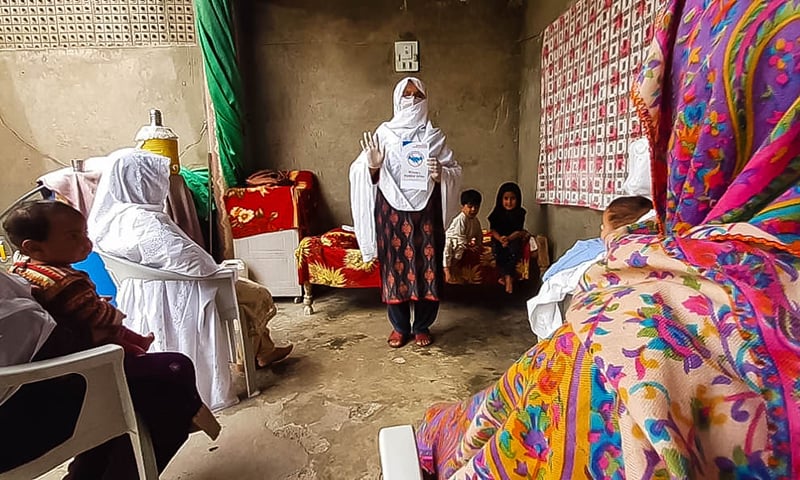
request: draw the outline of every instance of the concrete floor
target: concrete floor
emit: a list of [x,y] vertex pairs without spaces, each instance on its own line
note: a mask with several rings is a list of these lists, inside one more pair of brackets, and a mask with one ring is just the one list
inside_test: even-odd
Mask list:
[[[302,316],[302,305],[279,301],[279,314],[270,324],[276,342],[292,341],[296,350],[288,360],[258,375],[262,393],[218,414],[223,430],[217,441],[211,442],[201,433],[193,434],[161,477],[167,480],[212,480],[234,478],[240,480],[361,480],[381,478],[376,438],[380,427],[403,424],[417,424],[429,403],[462,399],[491,383],[535,341],[525,316],[524,294],[508,297],[498,289],[463,287],[449,289],[433,331],[436,343],[427,349],[410,344],[398,350],[385,345],[390,328],[376,290],[331,290],[316,299],[314,316]],[[42,478],[49,480],[60,478],[64,467]]]

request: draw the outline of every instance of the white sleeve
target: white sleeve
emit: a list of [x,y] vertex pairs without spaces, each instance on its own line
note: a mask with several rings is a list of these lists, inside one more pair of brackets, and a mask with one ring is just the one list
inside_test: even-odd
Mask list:
[[[16,277],[5,273],[0,273],[0,367],[29,363],[45,342],[57,324],[44,309],[31,297],[29,285]],[[0,389],[0,406],[14,393],[17,388]]]
[[453,218],[459,213],[460,207],[460,199],[459,197],[461,186],[462,167],[454,160],[452,151],[445,143],[439,155],[439,160],[442,164],[441,190],[443,225],[449,225]]
[[355,233],[364,262],[368,262],[375,258],[377,254],[376,229],[374,216],[377,187],[372,181],[365,155],[361,153],[351,165],[349,174],[350,186],[350,199],[351,211]]

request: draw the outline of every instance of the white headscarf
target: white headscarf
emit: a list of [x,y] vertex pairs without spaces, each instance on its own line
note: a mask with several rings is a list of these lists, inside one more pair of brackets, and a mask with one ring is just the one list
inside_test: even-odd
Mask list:
[[[389,130],[400,137],[409,136],[420,127],[429,125],[428,112],[428,102],[426,88],[422,81],[414,77],[406,77],[396,85],[393,94],[393,117],[390,121],[382,123],[379,128],[385,128]],[[412,82],[425,97],[424,99],[414,98],[414,103],[411,105],[403,105],[403,94],[408,82]]]
[[162,210],[169,191],[169,159],[143,150],[129,148],[116,151],[107,157],[109,164],[98,185],[94,203],[88,220],[89,236],[100,251],[124,258],[144,265],[189,275],[209,275],[220,269],[211,256],[185,234]]
[[[393,118],[381,124],[375,132],[387,152],[377,186],[372,184],[366,157],[362,151],[350,167],[351,207],[355,231],[364,262],[368,262],[376,256],[376,234],[374,214],[376,193],[378,188],[388,203],[399,211],[419,211],[425,208],[434,190],[434,181],[430,179],[426,190],[409,190],[400,188],[401,166],[400,148],[403,141],[424,142],[429,145],[429,156],[437,158],[442,165],[441,185],[443,225],[447,225],[458,212],[461,168],[454,159],[452,150],[446,145],[446,138],[440,129],[434,127],[428,118],[428,100],[424,83],[415,77],[406,77],[399,81],[393,91]],[[404,105],[403,93],[409,81],[427,97],[410,105]]]
[[88,221],[90,239],[104,238],[113,223],[113,219],[126,210],[133,208],[139,208],[151,211],[162,211],[169,191],[169,159],[143,150],[128,148],[112,152],[107,158],[106,170],[100,180]]

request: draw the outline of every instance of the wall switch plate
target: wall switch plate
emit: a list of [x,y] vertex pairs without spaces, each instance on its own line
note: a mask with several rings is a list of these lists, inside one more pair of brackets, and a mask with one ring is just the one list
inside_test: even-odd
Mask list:
[[395,72],[419,72],[419,46],[418,41],[399,41],[395,43]]

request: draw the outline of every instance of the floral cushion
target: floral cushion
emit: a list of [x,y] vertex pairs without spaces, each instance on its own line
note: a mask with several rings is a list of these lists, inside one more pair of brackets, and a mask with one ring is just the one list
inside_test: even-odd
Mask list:
[[379,264],[376,259],[368,263],[364,263],[354,234],[340,229],[335,229],[320,236],[305,237],[301,241],[296,251],[299,279],[301,284],[308,282],[319,285],[325,285],[340,288],[379,288],[381,284]]
[[285,174],[294,183],[290,186],[262,186],[242,188],[231,188],[226,191],[224,198],[233,238],[242,238],[258,234],[293,229],[299,229],[301,236],[306,235],[310,225],[311,214],[315,208],[315,181],[313,173],[309,171],[290,171]]

